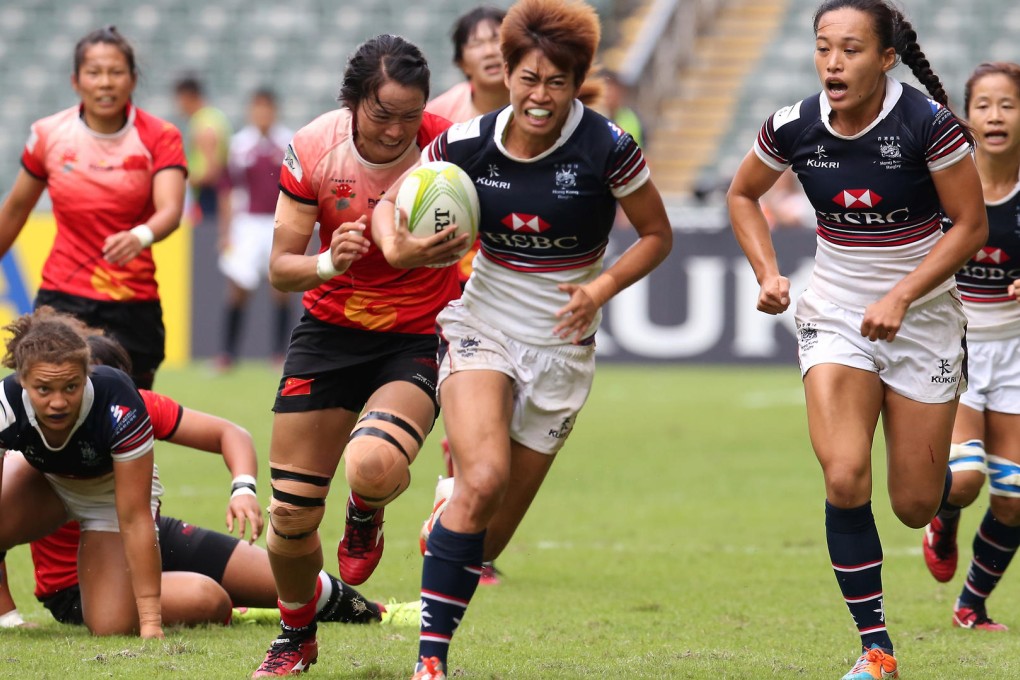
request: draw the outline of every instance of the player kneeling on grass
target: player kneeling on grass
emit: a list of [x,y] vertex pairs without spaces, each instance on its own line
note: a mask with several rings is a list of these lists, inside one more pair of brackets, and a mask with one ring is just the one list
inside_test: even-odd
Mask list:
[[162,638],[160,559],[153,519],[159,502],[151,495],[153,479],[152,427],[143,402],[127,374],[113,368],[91,366],[86,327],[75,319],[43,306],[31,314],[23,315],[4,329],[12,334],[2,363],[16,372],[0,382],[0,448],[24,452],[22,456],[11,453],[0,458],[0,551],[46,536],[71,518],[82,524],[78,551],[83,623],[96,635],[139,634],[144,638]]
[[[456,485],[441,517],[432,523],[422,570],[422,624],[414,679],[438,680],[446,677],[449,644],[478,585],[483,561],[494,559],[509,542],[571,430],[591,388],[595,365],[595,337],[604,304],[618,292],[651,272],[668,254],[673,239],[670,224],[639,147],[631,137],[577,100],[598,44],[600,29],[596,12],[582,1],[524,0],[511,7],[502,23],[501,46],[511,106],[451,128],[425,149],[421,160],[453,162],[474,178],[489,178],[489,168],[499,167],[500,188],[475,182],[481,208],[481,249],[461,299],[450,303],[437,318],[440,334],[440,402],[454,462]],[[393,207],[385,197],[374,213],[373,235],[389,262],[402,262],[414,244],[402,222],[395,224]],[[603,272],[603,257],[616,214],[617,200],[638,233],[637,241]],[[540,236],[504,223],[507,215],[539,216],[545,228]]]
[[[158,439],[222,455],[234,478],[226,515],[228,531],[238,527],[239,538],[191,525],[163,514],[157,519],[163,574],[162,617],[166,625],[194,625],[235,620],[279,620],[275,588],[266,550],[251,544],[260,534],[264,523],[255,493],[256,452],[250,435],[241,427],[217,416],[185,408],[168,397],[146,390],[139,390]],[[71,624],[83,624],[77,569],[78,522],[70,522],[54,533],[31,543],[36,583],[35,595],[59,622]],[[316,620],[326,622],[357,623],[383,622],[396,624],[417,623],[417,603],[384,605],[366,600],[360,593],[323,571],[319,574],[323,592],[316,604]],[[111,366],[130,374],[130,360],[123,348],[108,336],[92,335],[88,337],[93,363]],[[5,582],[0,584],[0,628],[22,623]],[[13,453],[7,464],[24,465],[22,456]],[[248,527],[248,541],[243,540]]]

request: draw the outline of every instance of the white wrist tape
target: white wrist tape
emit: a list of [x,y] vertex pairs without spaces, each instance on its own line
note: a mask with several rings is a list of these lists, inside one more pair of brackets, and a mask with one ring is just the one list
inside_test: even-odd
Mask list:
[[329,280],[339,275],[341,272],[334,267],[332,260],[331,249],[327,248],[328,249],[319,254],[316,263],[316,272],[319,278],[324,281]]
[[155,236],[151,228],[146,224],[141,224],[132,228],[130,231],[140,242],[143,249],[151,246],[155,240]]
[[246,474],[242,474],[235,477],[232,482],[231,498],[243,495],[247,495],[256,496],[256,481],[254,476]]

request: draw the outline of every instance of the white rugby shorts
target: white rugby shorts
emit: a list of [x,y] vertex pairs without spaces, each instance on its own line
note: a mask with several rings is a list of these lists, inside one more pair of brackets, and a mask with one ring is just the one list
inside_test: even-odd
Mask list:
[[489,370],[504,373],[513,380],[514,403],[509,435],[512,440],[540,453],[555,454],[562,448],[574,425],[577,416],[587,399],[593,383],[595,366],[595,344],[539,346],[518,341],[472,315],[459,299],[450,303],[437,317],[440,335],[439,393],[445,379],[454,372],[470,370]]
[[[114,487],[114,476],[112,472],[101,477],[86,479],[70,478],[49,474],[44,474],[51,487],[64,504],[68,514],[68,520],[78,520],[83,531],[98,531],[119,533],[119,522],[116,510]],[[150,506],[152,515],[155,520],[164,489],[154,465]]]
[[221,272],[238,286],[248,291],[254,291],[268,275],[269,261],[272,246],[274,218],[274,214],[253,214],[241,213],[233,217],[230,229],[230,245],[220,256],[218,264]]
[[1020,337],[1004,339],[980,341],[968,340],[968,391],[961,399],[960,403],[979,411],[987,410],[1007,414],[1020,414]]
[[877,373],[884,384],[902,396],[923,403],[943,403],[951,401],[967,389],[966,358],[964,339],[966,320],[961,303],[955,291],[946,292],[909,309],[893,342],[871,341],[860,334],[864,312],[845,308],[823,299],[809,288],[798,299],[795,318],[797,328],[798,354],[802,377],[814,366],[827,363],[839,364]]

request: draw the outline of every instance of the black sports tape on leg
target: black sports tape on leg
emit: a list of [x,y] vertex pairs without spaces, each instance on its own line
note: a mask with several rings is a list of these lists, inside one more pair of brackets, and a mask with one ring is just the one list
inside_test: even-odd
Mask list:
[[311,498],[292,494],[273,488],[272,493],[273,498],[278,501],[301,507],[316,507],[325,505],[325,498]]
[[275,534],[280,538],[287,540],[298,540],[306,538],[314,534],[317,529],[312,530],[298,534],[288,535],[280,532],[272,521],[272,517],[270,515],[270,523]]
[[375,436],[382,439],[396,447],[407,460],[409,465],[411,462],[409,456],[401,444],[391,435],[383,430],[373,427],[361,427],[353,432],[350,438],[354,439],[355,437],[368,435]]
[[312,475],[285,470],[279,468],[271,467],[271,480],[285,480],[311,484],[315,486],[324,487],[329,486],[331,482],[330,478],[316,475]]
[[423,437],[419,435],[416,429],[409,423],[405,420],[391,413],[376,411],[369,411],[362,417],[361,421],[371,418],[372,419],[380,420],[391,423],[396,425],[406,432],[415,439],[420,447],[423,443]]

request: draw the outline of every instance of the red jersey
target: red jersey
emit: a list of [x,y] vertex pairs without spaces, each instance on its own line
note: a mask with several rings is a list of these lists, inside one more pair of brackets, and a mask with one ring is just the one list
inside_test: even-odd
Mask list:
[[[29,543],[34,567],[36,585],[34,594],[38,598],[45,598],[78,584],[77,565],[77,555],[81,528],[77,521],[70,521],[45,538]],[[155,438],[165,441],[174,435],[183,414],[183,408],[171,398],[143,389],[139,391],[151,421]]]
[[472,99],[473,90],[470,82],[465,81],[455,85],[429,102],[426,107],[426,111],[449,120],[454,123],[465,122],[482,114],[475,106]]
[[[355,221],[363,215],[371,219],[372,211],[382,195],[407,170],[419,162],[422,149],[451,124],[445,120],[426,112],[416,140],[398,159],[383,165],[370,163],[361,157],[353,142],[351,110],[343,108],[324,114],[297,132],[287,150],[280,176],[280,189],[297,202],[318,206],[320,253],[329,247],[332,234],[341,223]],[[384,332],[433,335],[436,316],[446,304],[461,294],[454,267],[397,269],[389,265],[374,243],[368,253],[342,274],[305,293],[302,304],[318,320],[340,326]],[[364,233],[371,240],[370,229]]]
[[115,134],[102,134],[91,130],[81,117],[80,106],[75,106],[35,122],[21,158],[22,165],[29,174],[45,182],[51,198],[56,225],[56,235],[52,249],[43,267],[41,288],[97,300],[111,301],[149,301],[158,299],[153,257],[149,248],[122,267],[103,260],[102,249],[106,237],[146,222],[155,212],[152,196],[152,181],[155,173],[168,168],[187,170],[181,135],[174,125],[129,104],[127,125]]

